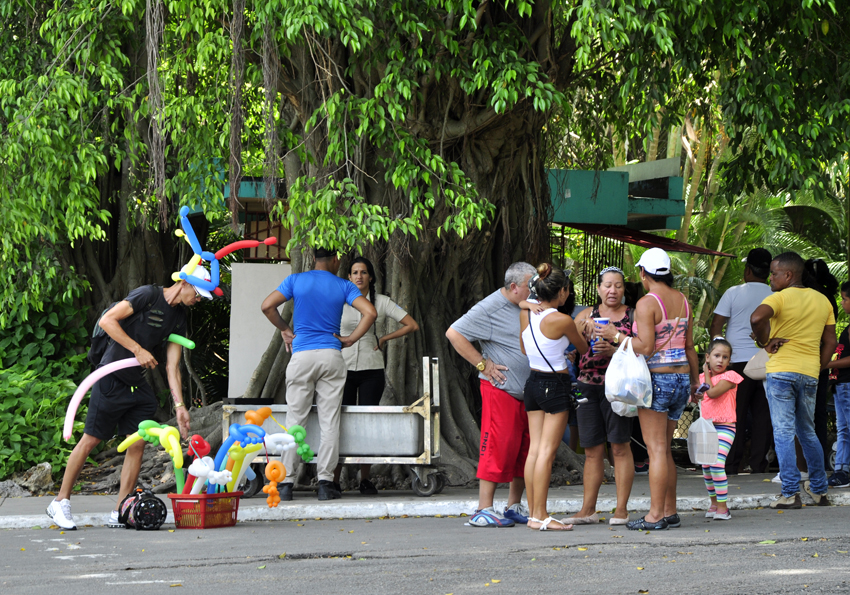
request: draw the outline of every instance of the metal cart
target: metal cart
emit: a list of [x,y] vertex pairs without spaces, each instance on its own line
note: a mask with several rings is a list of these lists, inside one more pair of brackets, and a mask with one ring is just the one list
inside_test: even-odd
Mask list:
[[[445,485],[445,480],[434,466],[440,459],[439,366],[438,358],[423,357],[423,395],[410,406],[342,406],[340,421],[340,462],[344,464],[400,464],[411,477],[412,489],[416,495],[425,497],[440,493]],[[223,406],[223,438],[228,438],[230,424],[245,424],[245,412],[264,406],[269,406],[276,421],[285,424],[287,405],[240,404],[240,399],[233,399]],[[314,404],[305,425],[307,442],[316,453],[320,449],[320,434],[316,407]],[[263,485],[263,463],[254,463],[253,468],[257,477],[245,485],[243,491],[246,497],[256,494]],[[277,423],[269,417],[262,428],[270,433],[282,431]],[[266,455],[262,449],[259,454]]]

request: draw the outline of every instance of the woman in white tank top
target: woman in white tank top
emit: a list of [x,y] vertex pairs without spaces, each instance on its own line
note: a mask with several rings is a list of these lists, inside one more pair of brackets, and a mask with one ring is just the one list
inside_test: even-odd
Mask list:
[[529,288],[544,310],[538,313],[522,310],[520,316],[521,331],[520,346],[529,359],[531,373],[524,389],[524,400],[529,423],[530,445],[524,471],[530,514],[527,527],[537,530],[571,530],[572,526],[548,516],[546,505],[553,461],[573,407],[570,396],[570,379],[563,351],[572,343],[581,355],[587,351],[588,345],[570,316],[558,312],[557,308],[565,303],[569,295],[567,277],[562,270],[545,263],[538,267],[538,273],[529,280]]

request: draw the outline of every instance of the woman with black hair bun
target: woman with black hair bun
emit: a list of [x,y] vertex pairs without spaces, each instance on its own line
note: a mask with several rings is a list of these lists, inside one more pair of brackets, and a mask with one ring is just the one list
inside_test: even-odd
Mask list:
[[569,370],[564,355],[566,349],[572,342],[579,353],[585,353],[589,347],[569,315],[560,313],[557,309],[565,304],[569,296],[568,279],[562,270],[545,262],[537,268],[537,273],[529,281],[530,297],[537,299],[542,310],[533,312],[523,309],[520,314],[520,348],[527,355],[531,371],[524,389],[524,399],[529,425],[530,444],[524,472],[530,514],[527,524],[529,528],[542,531],[555,530],[571,530],[573,526],[550,517],[547,511],[547,499],[553,461],[573,408],[570,396]]
[[[367,332],[352,346],[341,351],[347,367],[347,376],[343,394],[342,405],[379,406],[385,385],[384,359],[382,349],[387,342],[419,330],[418,324],[407,312],[389,298],[375,292],[375,272],[372,263],[364,257],[358,257],[352,260],[349,269],[349,278],[361,291],[362,295],[374,305],[377,311],[376,325],[390,318],[401,324],[400,329],[379,338],[373,324],[372,332]],[[360,321],[360,313],[355,309],[347,305],[343,308],[340,335],[347,337]],[[365,495],[376,495],[377,490],[370,480],[371,465],[364,464],[360,466],[361,477],[359,487],[360,492]],[[335,488],[340,491],[339,481],[342,465],[338,465],[334,474]]]
[[638,409],[639,421],[649,454],[650,511],[643,517],[629,522],[626,526],[631,530],[660,530],[682,526],[676,507],[677,470],[672,457],[671,444],[674,431],[691,395],[699,384],[698,360],[694,346],[690,306],[684,294],[672,288],[674,282],[669,255],[661,248],[651,248],[643,254],[637,264],[642,284],[648,294],[639,300],[635,311],[634,336],[630,340],[635,353],[644,355],[652,378],[653,395],[650,407]]

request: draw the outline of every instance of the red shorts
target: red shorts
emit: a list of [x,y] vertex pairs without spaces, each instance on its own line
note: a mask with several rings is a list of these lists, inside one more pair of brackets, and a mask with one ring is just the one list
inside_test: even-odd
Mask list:
[[477,478],[496,483],[509,483],[515,478],[524,478],[524,467],[529,448],[529,433],[528,420],[523,401],[515,398],[508,393],[492,385],[489,381],[481,380],[480,385],[482,400],[482,410],[480,455],[477,474]]

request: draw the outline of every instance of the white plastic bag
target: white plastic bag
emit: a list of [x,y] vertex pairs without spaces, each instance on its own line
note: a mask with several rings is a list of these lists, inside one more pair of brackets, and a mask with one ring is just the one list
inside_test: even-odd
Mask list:
[[612,403],[619,402],[636,407],[650,407],[652,400],[652,385],[650,372],[642,355],[636,355],[632,347],[630,338],[626,338],[612,357],[605,375],[605,392],[607,400]]
[[624,417],[634,417],[638,416],[638,410],[636,406],[627,404],[619,401],[612,401],[611,405],[613,412],[619,416]]
[[702,417],[700,408],[700,417],[689,425],[687,442],[689,455],[691,462],[696,465],[716,465],[719,449],[719,441],[718,434],[711,420],[706,419]]

